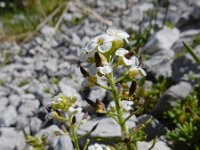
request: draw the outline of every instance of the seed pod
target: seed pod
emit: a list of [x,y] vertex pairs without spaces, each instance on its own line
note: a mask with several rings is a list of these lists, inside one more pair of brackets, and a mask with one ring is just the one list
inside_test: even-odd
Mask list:
[[97,108],[96,107],[96,104],[91,100],[87,98],[86,97],[86,102],[93,107]]
[[134,56],[135,53],[133,52],[129,52],[123,56],[128,59],[129,59],[133,56]]
[[85,78],[90,76],[90,74],[81,66],[80,65],[80,70],[83,75]]
[[135,80],[134,81],[133,80],[129,89],[129,96],[133,95],[134,94],[137,87],[137,84]]
[[97,125],[98,127],[98,122],[96,125],[94,125],[90,131],[91,134],[95,129],[96,131]]
[[96,99],[96,108],[97,112],[101,112],[100,113],[105,111],[105,106],[103,102],[98,99]]
[[75,114],[72,118],[72,124],[75,125],[76,123],[76,119]]
[[103,64],[100,56],[99,53],[95,52],[95,61],[96,67],[103,67]]

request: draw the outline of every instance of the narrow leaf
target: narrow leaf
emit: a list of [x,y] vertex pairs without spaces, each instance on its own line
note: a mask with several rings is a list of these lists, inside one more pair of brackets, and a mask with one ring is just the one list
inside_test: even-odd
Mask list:
[[88,72],[81,66],[80,65],[80,70],[83,75],[85,78],[90,76]]
[[91,100],[87,98],[86,97],[86,102],[93,107],[97,108],[96,107],[96,104]]
[[188,46],[183,40],[183,44],[184,46],[194,59],[197,63],[199,66],[200,64],[200,58],[198,56],[190,46]]
[[133,95],[137,87],[137,85],[136,81],[132,81],[131,85],[129,89],[129,96]]

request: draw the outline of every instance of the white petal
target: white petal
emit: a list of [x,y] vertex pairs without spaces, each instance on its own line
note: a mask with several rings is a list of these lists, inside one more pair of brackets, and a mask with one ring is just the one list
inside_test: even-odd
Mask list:
[[89,69],[89,73],[93,76],[97,74],[97,68],[94,66],[90,66]]
[[86,87],[88,83],[88,78],[84,78],[86,79],[82,81],[81,85],[82,87]]
[[143,76],[146,76],[146,72],[143,70],[145,69],[143,69],[140,67],[138,68],[139,70]]
[[138,66],[139,64],[139,59],[138,61],[137,57],[134,56],[129,59],[132,61],[132,62],[131,66]]
[[112,43],[111,42],[107,42],[102,45],[100,45],[99,44],[98,49],[101,53],[104,53],[108,51],[112,48]]
[[125,65],[132,65],[133,64],[133,60],[125,58],[126,57],[122,57],[122,59]]
[[108,29],[107,30],[107,34],[111,35],[115,35],[116,30],[114,28],[110,28]]
[[107,34],[103,34],[102,37],[104,40],[104,42],[110,42],[114,40],[114,37]]
[[115,54],[118,56],[123,56],[128,53],[128,50],[127,50],[123,48],[119,48],[119,50],[118,48]]
[[129,70],[133,71],[139,68],[136,66],[131,66]]
[[94,51],[98,44],[96,42],[92,41],[91,41],[86,45],[85,49],[87,53],[88,52]]
[[68,109],[70,113],[72,113],[76,110],[72,107],[68,107],[70,108]]
[[129,34],[121,30],[118,30],[118,34],[121,38],[125,39],[129,38]]
[[112,67],[110,66],[106,66],[102,67],[98,67],[98,69],[100,72],[101,73],[104,75],[108,74],[112,72]]
[[81,62],[85,62],[87,60],[88,56],[88,55],[85,50],[81,52],[80,56],[80,60]]

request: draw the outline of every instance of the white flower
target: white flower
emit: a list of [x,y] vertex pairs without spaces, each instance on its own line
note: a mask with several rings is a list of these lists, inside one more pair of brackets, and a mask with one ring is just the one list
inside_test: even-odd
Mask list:
[[116,51],[115,55],[120,57],[125,65],[129,66],[133,66],[134,64],[134,66],[139,64],[139,59],[138,61],[137,57],[133,56],[130,58],[126,58],[126,54],[130,53],[129,52],[129,51],[123,48],[120,48]]
[[108,106],[107,109],[109,111],[115,108],[115,102],[113,101],[111,101]]
[[112,72],[113,71],[112,67],[108,64],[102,67],[97,67],[97,69],[101,74],[106,75]]
[[107,34],[115,37],[123,39],[128,43],[129,43],[128,38],[130,37],[128,33],[124,31],[117,29],[114,28],[110,28],[107,30]]
[[72,114],[73,113],[81,112],[82,110],[82,108],[80,107],[76,108],[72,107],[69,107],[68,111],[70,111],[68,112]]
[[125,111],[130,111],[131,110],[134,103],[132,102],[134,101],[129,101],[123,100],[122,102],[121,100],[121,105],[122,109],[127,110]]
[[144,76],[146,76],[146,72],[144,71],[145,70],[138,66],[131,66],[128,71],[129,76],[130,78],[134,78],[136,76],[140,73]]
[[89,53],[96,51],[96,49],[97,47],[97,51],[98,51],[102,53],[104,53],[108,51],[112,48],[112,45],[113,37],[106,34],[102,34],[98,36],[93,39],[86,45],[85,50],[88,54]]
[[48,102],[47,106],[49,106],[61,103],[63,101],[64,101],[62,97],[65,95],[62,94],[58,94],[60,95],[55,96],[51,102]]
[[88,150],[111,150],[109,147],[103,144],[101,144],[95,143],[94,145],[90,145],[88,148]]
[[98,67],[92,66],[89,68],[89,73],[94,76],[95,75],[96,75],[98,71],[102,74],[105,75],[106,75],[112,72],[113,71],[112,67],[109,63],[105,62],[102,64],[105,66],[100,67],[102,66]]
[[[131,110],[134,103],[132,102],[134,101],[130,101],[122,100],[120,104],[121,108],[127,111],[130,111]],[[108,106],[107,109],[109,111],[115,109],[116,105],[115,107],[115,102],[113,101],[111,101]]]

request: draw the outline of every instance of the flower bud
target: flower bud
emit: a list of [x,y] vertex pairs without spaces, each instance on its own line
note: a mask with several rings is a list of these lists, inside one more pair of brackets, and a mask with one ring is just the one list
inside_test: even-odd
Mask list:
[[134,79],[139,73],[139,69],[137,67],[133,67],[135,68],[132,68],[128,70],[128,74],[131,79]]
[[90,76],[90,75],[84,68],[80,66],[80,70],[83,75],[85,78]]
[[96,67],[103,67],[103,64],[100,56],[99,53],[95,52],[95,61]]
[[75,125],[76,123],[76,119],[75,114],[72,118],[72,124]]
[[96,107],[96,111],[99,113],[104,113],[105,111],[105,106],[103,102],[98,99],[96,99],[96,105],[95,103]]
[[136,81],[132,81],[131,85],[129,89],[129,96],[133,95],[136,89],[137,85]]

